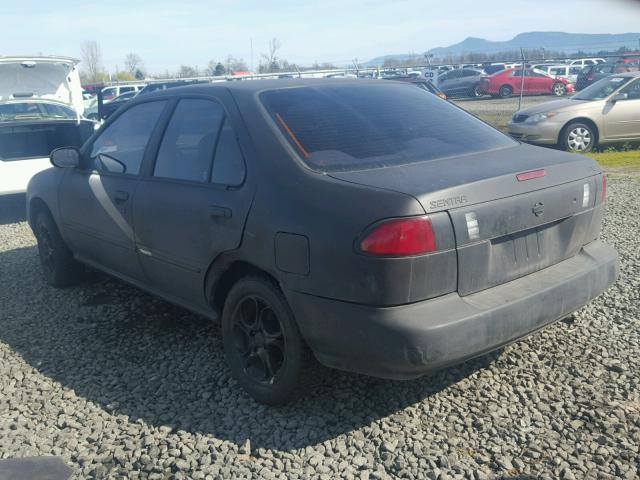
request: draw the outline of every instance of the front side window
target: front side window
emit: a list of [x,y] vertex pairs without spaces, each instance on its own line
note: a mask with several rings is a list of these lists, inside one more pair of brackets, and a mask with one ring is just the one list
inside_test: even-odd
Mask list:
[[631,100],[635,100],[640,99],[640,80],[637,80],[632,83],[628,85],[619,92],[621,93],[625,93],[628,95],[628,99]]
[[513,140],[460,109],[412,85],[391,84],[387,85],[354,85],[302,87],[264,91],[259,98],[282,133],[310,168],[323,172],[353,170],[407,164],[504,148],[516,145]]
[[136,105],[128,109],[103,131],[93,144],[91,158],[96,169],[105,172],[131,174],[135,175],[139,173],[140,167],[148,141],[160,115],[167,101],[155,101]]
[[209,181],[214,150],[217,140],[221,125],[224,119],[224,111],[221,105],[214,101],[199,99],[182,99],[178,104],[172,116],[163,138],[158,154],[155,167],[154,176],[175,179],[202,182]]

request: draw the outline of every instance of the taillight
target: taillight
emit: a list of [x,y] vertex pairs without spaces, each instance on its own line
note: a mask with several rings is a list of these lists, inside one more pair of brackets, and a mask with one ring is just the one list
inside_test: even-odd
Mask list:
[[587,78],[588,81],[592,81],[593,80],[593,76],[589,75]]
[[364,253],[376,256],[407,256],[423,254],[435,251],[437,247],[436,238],[431,220],[427,216],[421,217],[401,218],[384,221],[373,228],[360,243],[360,250]]
[[602,185],[601,198],[601,202],[605,202],[606,201],[607,185],[607,180],[605,175],[603,173],[602,178]]

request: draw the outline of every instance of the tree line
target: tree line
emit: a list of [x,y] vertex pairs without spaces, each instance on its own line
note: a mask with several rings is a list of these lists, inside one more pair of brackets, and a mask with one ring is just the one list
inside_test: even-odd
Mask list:
[[[81,79],[83,83],[97,83],[111,80],[126,81],[143,80],[149,77],[160,76],[166,78],[187,78],[203,76],[217,76],[232,75],[239,72],[249,72],[249,67],[244,59],[228,55],[225,59],[219,60],[211,59],[205,68],[201,69],[197,66],[181,65],[177,71],[151,74],[146,69],[143,59],[137,54],[133,52],[127,54],[123,60],[122,69],[116,66],[116,71],[110,75],[104,67],[101,46],[96,40],[84,41],[81,46]],[[330,63],[320,63],[316,62],[310,67],[302,67],[280,56],[281,43],[279,39],[274,37],[269,41],[265,52],[260,54],[257,72],[262,73],[292,72],[313,69],[334,69],[338,67]]]

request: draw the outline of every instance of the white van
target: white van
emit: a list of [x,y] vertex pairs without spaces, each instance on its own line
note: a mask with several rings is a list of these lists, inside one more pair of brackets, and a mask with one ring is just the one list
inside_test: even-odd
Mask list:
[[601,58],[584,58],[580,59],[568,60],[568,64],[572,66],[577,66],[584,67],[601,63],[605,63],[606,61],[605,59]]
[[84,108],[81,84],[76,66],[79,60],[65,57],[0,57],[0,195],[25,192],[28,182],[34,174],[50,167],[49,154],[53,149],[64,146],[80,146],[93,131],[95,123],[82,118]]
[[536,65],[532,67],[538,70],[540,70],[556,78],[562,77],[567,79],[570,83],[574,84],[577,80],[578,75],[584,67],[577,65]]

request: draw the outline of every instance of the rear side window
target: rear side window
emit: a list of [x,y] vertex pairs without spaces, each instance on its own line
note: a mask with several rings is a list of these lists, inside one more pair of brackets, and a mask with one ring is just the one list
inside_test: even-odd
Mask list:
[[238,185],[243,182],[245,174],[245,166],[243,157],[235,134],[228,120],[225,121],[221,131],[218,143],[216,148],[211,181],[215,183],[229,185]]
[[262,92],[260,99],[282,132],[310,168],[324,172],[352,170],[407,164],[509,147],[517,144],[513,140],[458,108],[412,85],[390,83],[362,85],[328,85],[281,89]]
[[155,101],[136,105],[127,110],[105,129],[95,141],[92,148],[91,157],[97,170],[107,172],[131,174],[135,175],[139,173],[140,167],[148,141],[160,115],[167,101]]
[[155,167],[154,176],[184,180],[203,182],[209,181],[214,150],[218,136],[224,117],[224,111],[221,105],[213,101],[200,99],[182,99],[178,104],[167,127],[159,150]]

